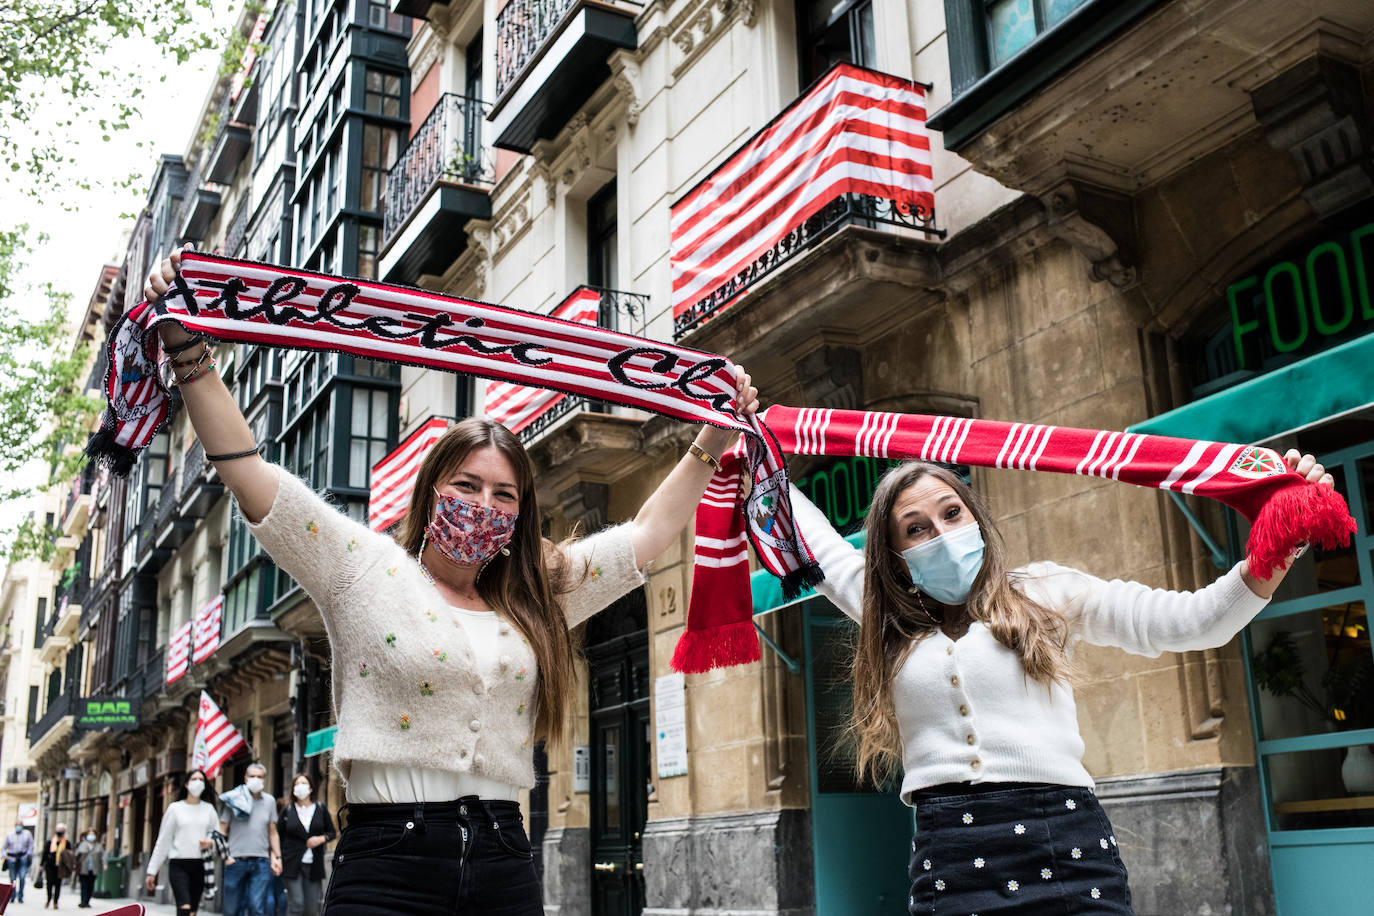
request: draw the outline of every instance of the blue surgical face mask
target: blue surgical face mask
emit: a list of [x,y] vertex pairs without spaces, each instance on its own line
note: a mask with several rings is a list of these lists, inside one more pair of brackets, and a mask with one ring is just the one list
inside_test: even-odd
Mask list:
[[981,567],[985,546],[979,526],[974,522],[908,548],[900,554],[907,565],[914,585],[926,594],[945,605],[960,605],[966,600]]

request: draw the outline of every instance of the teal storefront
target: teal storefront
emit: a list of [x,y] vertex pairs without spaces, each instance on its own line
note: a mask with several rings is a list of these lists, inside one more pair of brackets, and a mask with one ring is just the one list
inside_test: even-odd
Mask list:
[[[1374,223],[1349,234],[1323,240],[1232,284],[1226,297],[1230,320],[1204,347],[1205,383],[1194,388],[1195,401],[1132,427],[1133,431],[1267,445],[1282,453],[1291,447],[1318,455],[1348,501],[1359,528],[1350,547],[1328,551],[1313,549],[1297,562],[1267,609],[1245,630],[1243,645],[1276,907],[1280,916],[1349,916],[1374,912],[1364,879],[1374,858],[1374,653],[1370,642],[1369,609],[1374,603],[1374,313],[1369,280],[1374,273]],[[1244,555],[1246,521],[1228,510],[1225,530],[1202,531],[1220,565],[1229,565]]]

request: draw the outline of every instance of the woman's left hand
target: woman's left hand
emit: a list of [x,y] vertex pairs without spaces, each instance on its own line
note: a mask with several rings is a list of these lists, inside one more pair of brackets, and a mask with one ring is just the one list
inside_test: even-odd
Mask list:
[[1298,450],[1294,448],[1288,450],[1284,456],[1284,460],[1289,469],[1305,477],[1309,482],[1330,488],[1334,488],[1334,479],[1317,460],[1312,454],[1300,454]]

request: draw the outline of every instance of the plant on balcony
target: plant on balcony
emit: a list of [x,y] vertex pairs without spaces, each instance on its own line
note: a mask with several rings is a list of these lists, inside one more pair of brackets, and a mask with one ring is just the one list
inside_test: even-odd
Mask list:
[[82,570],[82,562],[78,560],[75,562],[63,572],[60,582],[60,589],[65,591],[71,589],[78,580]]
[[455,154],[447,161],[444,173],[445,177],[458,177],[470,179],[480,176],[482,170],[479,159],[472,154],[462,149],[461,145],[457,145]]

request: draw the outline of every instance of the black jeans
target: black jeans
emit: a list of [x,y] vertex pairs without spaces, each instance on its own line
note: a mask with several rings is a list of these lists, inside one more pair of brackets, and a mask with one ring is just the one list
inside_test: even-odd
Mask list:
[[378,916],[404,913],[410,916],[543,916],[542,897],[518,803],[467,798],[439,803],[346,805],[347,818],[335,852],[334,865],[323,905],[324,916]]
[[168,860],[168,877],[175,903],[178,909],[188,908],[193,911],[198,911],[204,889],[205,872],[204,861],[199,858],[173,858]]
[[97,875],[93,873],[81,873],[79,877],[81,893],[81,907],[89,907],[92,898]]

